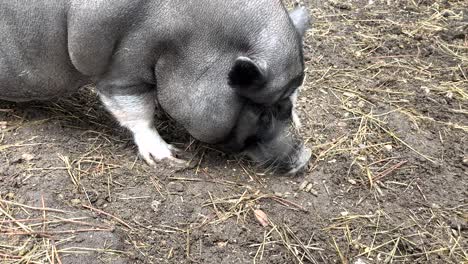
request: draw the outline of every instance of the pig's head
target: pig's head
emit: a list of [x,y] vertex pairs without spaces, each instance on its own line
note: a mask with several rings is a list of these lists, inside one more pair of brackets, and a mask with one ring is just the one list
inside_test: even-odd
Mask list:
[[[233,152],[244,153],[252,159],[264,165],[284,172],[295,173],[305,167],[311,156],[311,151],[305,147],[292,128],[293,102],[295,93],[304,80],[304,65],[302,47],[302,38],[308,26],[309,17],[305,8],[298,8],[288,14],[284,8],[276,6],[276,10],[259,13],[258,8],[255,18],[235,18],[226,12],[224,25],[218,28],[216,22],[207,33],[197,37],[190,52],[183,51],[173,58],[166,60],[164,72],[157,74],[158,84],[158,100],[165,111],[185,127],[192,136],[204,142],[213,143]],[[200,51],[195,47],[201,48],[213,35],[218,40],[209,50]],[[179,64],[168,62],[183,58],[190,61]],[[200,66],[199,56],[205,56],[206,66]],[[188,69],[197,72],[193,78],[186,75]],[[172,84],[173,89],[178,89],[179,95],[165,87]],[[250,15],[244,10],[238,15]],[[236,24],[229,19],[239,19]],[[182,80],[175,80],[183,74]],[[203,25],[210,22],[204,21],[198,29]]]

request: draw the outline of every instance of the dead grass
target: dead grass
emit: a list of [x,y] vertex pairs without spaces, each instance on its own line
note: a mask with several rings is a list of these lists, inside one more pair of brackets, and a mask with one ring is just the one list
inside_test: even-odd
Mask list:
[[[401,170],[410,170],[411,164],[402,155],[403,149],[415,153],[404,156],[417,156],[433,164],[439,164],[444,161],[425,152],[425,148],[408,141],[406,136],[395,130],[394,116],[403,117],[419,131],[432,126],[445,130],[467,132],[468,46],[466,30],[462,39],[451,39],[446,36],[465,28],[467,24],[463,20],[462,2],[451,2],[451,9],[444,9],[438,0],[428,6],[420,2],[411,1],[393,2],[384,9],[370,3],[364,2],[344,8],[334,2],[330,4],[333,8],[327,6],[312,8],[316,21],[310,34],[311,42],[318,42],[321,47],[329,45],[341,56],[335,63],[346,67],[311,68],[306,90],[321,88],[317,94],[333,106],[327,110],[343,117],[335,123],[341,133],[330,141],[321,141],[318,135],[314,149],[317,157],[310,171],[316,171],[343,156],[350,157],[351,162],[347,177],[351,186],[361,184],[369,189],[370,194],[378,201],[384,194],[383,190],[391,190],[393,185],[409,188],[413,185],[420,192],[422,201],[428,201],[423,191],[411,178],[401,182],[389,180],[390,176]],[[407,262],[431,262],[431,256],[436,255],[450,262],[456,263],[468,260],[466,244],[459,241],[466,239],[466,233],[457,231],[448,225],[445,218],[450,215],[466,215],[467,204],[460,204],[456,213],[448,208],[425,208],[423,213],[408,212],[400,223],[392,213],[385,213],[383,205],[379,203],[369,215],[354,215],[347,211],[341,216],[331,220],[325,230],[329,231],[330,245],[336,252],[336,259],[344,263],[361,260],[382,263]],[[394,15],[398,7],[410,8],[411,18]],[[451,120],[440,120],[437,111],[451,111],[455,117]],[[451,66],[441,67],[437,60],[448,60]],[[421,104],[433,105],[426,112],[421,113]],[[448,101],[453,105],[441,110],[441,103]],[[431,48],[432,56],[425,55],[425,44]],[[335,50],[336,43],[347,43],[339,47],[345,50]],[[312,60],[319,62],[325,54],[321,55],[317,51],[318,58]],[[358,168],[357,178],[355,173],[351,173],[354,166]],[[452,79],[447,81],[446,74],[450,74]],[[343,58],[351,58],[351,65]],[[404,13],[409,12],[401,8],[398,12]],[[356,10],[359,5],[361,10],[354,12],[346,12]],[[336,32],[346,32],[346,37]],[[354,204],[360,204],[365,197]]]
[[111,255],[115,256],[129,253],[109,248],[90,248],[70,247],[66,245],[73,241],[78,233],[112,232],[115,228],[111,225],[97,222],[88,216],[71,216],[71,212],[58,209],[50,208],[46,207],[46,202],[42,196],[42,207],[34,207],[18,203],[0,198],[0,232],[2,235],[0,238],[0,258],[3,263],[62,263],[61,259],[65,256],[72,254],[88,254],[91,252],[99,252],[102,256],[107,255]]

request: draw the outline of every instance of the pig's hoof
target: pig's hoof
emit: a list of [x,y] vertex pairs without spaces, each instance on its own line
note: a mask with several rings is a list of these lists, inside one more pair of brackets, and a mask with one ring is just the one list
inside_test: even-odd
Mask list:
[[167,165],[169,165],[171,169],[174,169],[175,171],[179,171],[183,170],[188,169],[191,167],[190,164],[190,162],[185,160],[176,158],[174,157],[170,157],[165,160]]
[[154,166],[159,162],[166,159],[174,158],[173,152],[172,151],[170,145],[166,144],[155,144],[151,146],[141,145],[139,145],[139,150],[140,154],[142,157],[149,165]]
[[173,146],[174,145],[168,145],[170,150],[174,153],[178,154],[179,153],[183,153],[184,151],[178,148]]
[[153,146],[153,148],[149,149],[144,148],[144,147],[140,149],[140,154],[147,164],[153,167],[163,166],[167,166],[177,171],[186,169],[190,167],[189,162],[182,159],[177,158],[175,154],[183,153],[183,151],[171,145],[167,144],[160,144],[162,145]]

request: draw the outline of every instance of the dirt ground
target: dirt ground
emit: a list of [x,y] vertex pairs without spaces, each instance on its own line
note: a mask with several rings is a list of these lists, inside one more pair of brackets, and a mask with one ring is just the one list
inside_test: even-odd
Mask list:
[[158,128],[165,139],[186,150],[196,167],[176,172],[162,165],[154,170],[136,157],[136,150],[128,133],[117,125],[101,106],[90,87],[73,96],[59,101],[20,103],[0,102],[0,263],[368,263],[468,263],[468,152],[468,1],[397,0],[342,1],[306,1],[315,23],[305,38],[307,77],[299,98],[299,113],[303,123],[301,133],[314,154],[309,171],[296,177],[286,177],[262,170],[247,162],[226,155],[195,141],[174,123],[162,115],[158,116]]

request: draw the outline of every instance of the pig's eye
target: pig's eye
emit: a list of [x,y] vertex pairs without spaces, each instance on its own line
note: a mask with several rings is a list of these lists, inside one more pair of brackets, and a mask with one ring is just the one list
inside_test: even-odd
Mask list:
[[259,119],[259,123],[260,127],[264,127],[268,126],[271,122],[272,118],[272,114],[268,111],[267,111],[263,113],[262,113]]
[[288,119],[291,115],[293,106],[290,98],[289,97],[280,101],[279,101],[275,107],[275,117],[280,120],[284,120]]
[[277,131],[276,126],[277,125],[276,118],[271,111],[265,111],[260,117],[259,119],[256,136],[259,141],[268,141],[274,138]]

